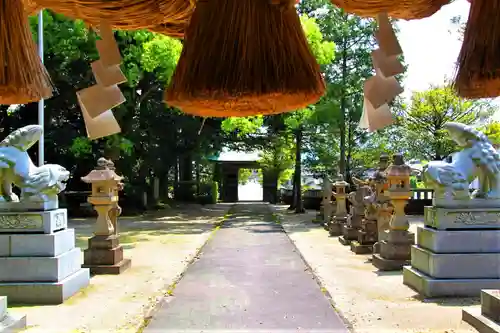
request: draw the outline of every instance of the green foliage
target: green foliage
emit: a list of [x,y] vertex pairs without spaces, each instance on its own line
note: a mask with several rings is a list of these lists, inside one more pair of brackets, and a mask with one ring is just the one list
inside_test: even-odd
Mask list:
[[239,184],[243,185],[247,184],[254,173],[255,172],[257,171],[258,175],[260,172],[260,170],[255,170],[251,169],[241,168],[239,171],[238,178]]
[[197,198],[198,203],[203,204],[216,204],[218,200],[219,193],[218,190],[218,186],[217,182],[211,182],[207,183],[200,183],[199,190],[199,191],[196,196]]
[[82,137],[78,137],[74,138],[72,144],[70,148],[70,152],[77,158],[79,158],[92,155],[92,145],[89,139],[86,137],[80,136]]
[[500,145],[500,122],[494,121],[492,121],[482,126],[478,129],[486,135],[487,135],[492,144],[496,145]]
[[325,41],[323,35],[319,26],[315,18],[308,16],[304,14],[300,18],[305,34],[312,52],[320,65],[326,65],[331,63],[335,57],[335,44],[331,41]]
[[430,89],[422,92],[415,92],[412,97],[410,105],[402,109],[399,119],[399,124],[406,130],[406,139],[407,149],[412,152],[413,157],[432,159],[439,159],[451,153],[456,149],[456,145],[451,139],[443,126],[448,122],[459,122],[471,125],[475,124],[479,121],[487,119],[495,112],[495,109],[489,100],[468,100],[458,97],[450,85],[442,86],[431,86]]
[[426,188],[426,184],[425,186],[424,182],[418,181],[418,180],[416,176],[411,176],[410,179],[410,185],[412,189],[424,189]]
[[175,69],[182,50],[182,43],[178,40],[162,35],[155,35],[152,39],[142,44],[142,52],[140,64],[143,70],[155,73],[157,78],[164,83],[169,83]]

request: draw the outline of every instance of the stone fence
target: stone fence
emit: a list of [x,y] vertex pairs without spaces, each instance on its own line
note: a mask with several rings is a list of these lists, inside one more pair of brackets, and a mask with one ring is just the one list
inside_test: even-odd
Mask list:
[[[411,215],[423,215],[424,210],[424,206],[428,206],[432,205],[433,191],[432,189],[412,189],[413,195],[409,201],[405,209],[406,214]],[[307,209],[312,209],[319,210],[322,198],[322,190],[306,190],[303,194],[304,207]],[[281,189],[280,192],[281,203],[287,204],[291,204],[292,198],[292,189]]]

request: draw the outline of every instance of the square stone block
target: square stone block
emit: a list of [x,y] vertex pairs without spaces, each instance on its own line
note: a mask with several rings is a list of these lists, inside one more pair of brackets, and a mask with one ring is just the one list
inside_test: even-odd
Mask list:
[[462,320],[466,322],[473,327],[480,333],[500,333],[500,324],[492,320],[481,314],[480,309],[478,308],[474,308],[470,309],[462,309]]
[[106,249],[108,250],[113,249],[119,246],[119,237],[116,235],[112,235],[110,236],[94,236],[88,239],[88,247],[94,249]]
[[407,231],[401,230],[389,230],[385,232],[384,241],[385,239],[388,243],[397,244],[412,244],[412,246],[415,242],[415,235],[412,233]]
[[92,275],[117,275],[122,273],[131,267],[131,260],[129,259],[123,259],[122,261],[116,264],[112,265],[85,265],[82,267],[89,268]]
[[10,303],[16,304],[37,305],[57,305],[62,303],[83,288],[88,286],[90,281],[90,273],[88,269],[80,269],[60,282],[24,282],[0,283],[0,294],[8,297]]
[[376,232],[371,232],[363,230],[358,230],[358,236],[357,241],[361,244],[367,244],[371,245],[378,241],[378,237]]
[[382,241],[378,243],[379,245],[379,250],[380,256],[385,259],[392,260],[401,260],[405,261],[410,260],[411,256],[411,245],[408,241],[405,245],[405,243],[390,243],[386,241]]
[[342,231],[344,238],[346,238],[348,240],[356,240],[357,238],[358,233],[358,229],[353,227],[347,226],[349,225],[344,225]]
[[500,279],[436,279],[410,266],[405,266],[403,269],[403,283],[425,297],[478,297],[480,294],[482,289],[500,289]]
[[4,212],[0,213],[0,233],[34,233],[34,232],[50,234],[67,228],[67,209],[55,209],[57,210],[34,212]]
[[0,257],[6,257],[10,256],[17,257],[53,257],[58,256],[73,249],[75,246],[75,234],[74,229],[65,229],[63,230],[48,234],[0,234]]
[[485,316],[495,321],[500,323],[500,290],[481,290],[481,313]]
[[335,221],[331,222],[330,222],[328,226],[329,235],[333,237],[342,235],[342,230],[343,224],[339,223],[338,223]]
[[356,254],[369,254],[373,253],[373,244],[362,244],[357,241],[351,241],[350,246],[351,251]]
[[424,222],[425,226],[432,227],[439,230],[460,229],[500,229],[500,208],[444,208],[440,207],[426,206],[424,209]]
[[417,227],[417,244],[421,247],[436,253],[472,253],[495,252],[500,253],[500,230],[438,230],[427,227]]
[[374,254],[372,257],[372,263],[375,267],[381,271],[396,271],[400,270],[405,266],[409,264],[409,260],[403,260],[387,259],[382,256],[379,254]]
[[56,282],[62,280],[78,271],[81,267],[81,251],[78,247],[74,249],[55,257],[6,257],[0,258],[0,282],[30,282],[34,281],[43,282]]
[[426,274],[435,278],[446,279],[495,279],[500,278],[500,253],[473,253],[455,254],[451,253],[443,254],[434,253],[418,246],[412,246],[411,253],[411,265],[416,269]]
[[92,248],[84,250],[84,263],[86,266],[95,265],[113,265],[118,263],[123,260],[123,246],[119,246],[113,249],[98,249]]

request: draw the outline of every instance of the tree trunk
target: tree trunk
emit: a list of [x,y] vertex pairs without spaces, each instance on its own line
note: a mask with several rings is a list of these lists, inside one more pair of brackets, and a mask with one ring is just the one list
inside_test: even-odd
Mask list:
[[[339,126],[340,134],[340,151],[339,170],[340,174],[346,175],[346,140],[345,136],[346,132],[345,118],[346,104],[345,89],[347,78],[347,40],[344,36],[342,43],[342,84],[340,100],[340,122]],[[344,20],[347,19],[347,15],[344,13]]]
[[293,210],[295,209],[296,197],[296,184],[295,171],[294,174],[292,176],[292,198],[290,206],[289,205],[288,210]]
[[196,189],[198,195],[200,192],[200,168],[199,157],[197,157],[195,164],[195,171],[196,185]]
[[296,131],[296,155],[294,180],[295,186],[295,213],[305,213],[305,209],[303,207],[301,188],[301,152],[302,142],[303,130],[300,126]]

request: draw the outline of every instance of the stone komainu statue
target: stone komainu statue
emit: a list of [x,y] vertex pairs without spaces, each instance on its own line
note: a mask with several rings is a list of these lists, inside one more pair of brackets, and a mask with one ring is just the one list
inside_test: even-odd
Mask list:
[[12,186],[15,185],[21,189],[21,201],[27,200],[32,201],[45,202],[53,200],[57,200],[57,194],[65,189],[65,183],[69,178],[69,173],[64,167],[54,164],[46,164],[40,167],[35,166],[28,155],[27,150],[31,147],[39,140],[43,133],[42,127],[38,125],[28,125],[13,132],[0,142],[0,201],[7,202],[18,202],[19,198],[12,192]]
[[436,197],[445,198],[465,199],[470,198],[469,193],[469,185],[474,179],[478,178],[479,182],[479,189],[472,194],[473,198],[500,199],[500,184],[499,180],[500,172],[500,155],[489,140],[487,136],[467,125],[453,122],[449,122],[444,125],[445,129],[449,132],[451,137],[454,141],[462,150],[452,155],[451,161],[432,161],[423,169],[424,181],[428,186],[434,188]]

